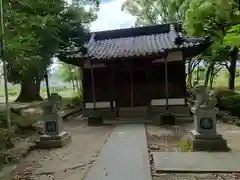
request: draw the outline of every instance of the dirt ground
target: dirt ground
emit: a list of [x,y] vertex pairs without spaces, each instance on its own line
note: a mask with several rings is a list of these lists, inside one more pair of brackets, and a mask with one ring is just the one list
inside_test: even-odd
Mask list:
[[[111,133],[115,126],[105,126],[91,127],[87,126],[87,122],[76,117],[72,120],[64,123],[65,131],[69,132],[72,137],[72,142],[68,145],[64,147],[59,149],[47,150],[35,150],[30,153],[27,157],[21,160],[21,161],[12,174],[12,179],[17,180],[66,180],[64,179],[73,180],[81,180],[85,176],[92,164],[95,160]],[[23,178],[19,177],[21,176],[26,176]]]
[[[148,146],[150,154],[150,160],[153,164],[153,160],[150,152],[158,151],[163,152],[179,152],[180,150],[179,145],[179,141],[188,139],[188,135],[189,131],[193,129],[193,123],[187,123],[179,125],[166,127],[160,127],[149,125],[146,126],[147,137],[148,141]],[[171,173],[156,173],[152,165],[152,170],[153,180],[211,180],[240,180],[240,174],[223,174],[217,173],[191,174],[183,173],[179,174]],[[232,151],[240,151],[240,127],[230,124],[222,123],[218,123],[217,126],[218,132],[220,132],[227,141]]]

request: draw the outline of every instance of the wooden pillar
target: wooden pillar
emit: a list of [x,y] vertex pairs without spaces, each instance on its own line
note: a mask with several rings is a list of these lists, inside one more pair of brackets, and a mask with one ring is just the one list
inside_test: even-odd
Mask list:
[[114,65],[109,67],[112,69],[110,69],[111,75],[110,74],[110,79],[111,89],[110,87],[111,93],[111,99],[110,104],[111,110],[113,113],[114,109],[114,103],[113,103],[115,100],[115,104],[116,106],[116,101],[115,96],[116,92],[114,91],[116,91],[115,82],[115,76],[116,78],[115,73],[115,67]]
[[170,109],[169,108],[168,102],[169,98],[168,83],[168,67],[167,56],[168,55],[164,56],[165,71],[165,89],[166,103],[166,110]]
[[146,69],[146,83],[145,87],[147,88],[147,96],[149,103],[148,101],[147,114],[149,118],[151,116],[151,112],[152,106],[151,104],[152,96],[150,82],[150,67],[152,66],[148,65]]
[[150,80],[150,65],[148,65],[146,69],[146,82],[147,94],[149,102],[148,105],[148,109],[152,108],[151,107],[151,102],[152,98],[151,93],[150,89],[151,91]]
[[119,105],[118,100],[117,87],[118,89],[117,84],[117,66],[118,65],[114,64],[114,76],[113,74],[114,78],[114,93],[115,105],[116,113],[116,117],[119,117]]
[[130,66],[130,72],[129,70],[130,74],[130,93],[131,103],[131,107],[135,106],[134,105],[134,99],[133,94],[134,96],[133,91],[133,71],[132,62]]
[[94,69],[92,63],[90,62],[91,76],[92,90],[92,94],[94,106],[94,110],[96,110],[96,101],[95,92],[95,88],[94,73]]

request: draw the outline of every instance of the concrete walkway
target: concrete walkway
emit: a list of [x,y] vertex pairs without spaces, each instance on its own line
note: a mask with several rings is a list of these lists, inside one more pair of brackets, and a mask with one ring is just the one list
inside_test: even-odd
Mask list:
[[118,125],[114,131],[105,145],[98,158],[94,164],[87,175],[84,180],[150,180],[152,179],[151,175],[149,162],[148,157],[148,151],[147,146],[145,129],[144,125],[140,124],[129,124],[125,125]]
[[204,172],[211,173],[223,173],[240,172],[240,153],[238,152],[182,152],[154,152],[153,154],[155,171],[160,173],[163,172],[196,172],[200,173]]

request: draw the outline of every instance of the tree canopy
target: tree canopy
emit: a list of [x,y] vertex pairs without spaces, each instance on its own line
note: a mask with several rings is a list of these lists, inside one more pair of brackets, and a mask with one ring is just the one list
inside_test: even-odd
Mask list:
[[240,48],[240,24],[239,24],[232,26],[227,32],[227,33],[224,37],[223,41],[226,46],[236,47]]
[[[18,83],[22,85],[20,96],[25,93],[21,91],[30,91],[30,83],[32,86],[31,91],[37,92],[39,88],[35,87],[40,85],[40,81],[43,77],[52,61],[51,60],[55,53],[60,50],[64,50],[67,48],[74,49],[82,47],[85,40],[84,37],[84,32],[88,31],[89,27],[89,23],[96,19],[96,5],[95,1],[90,1],[82,0],[86,3],[89,3],[90,11],[88,11],[82,6],[76,7],[68,6],[64,0],[34,0],[36,1],[28,0],[13,1],[4,1],[5,27],[5,32],[4,36],[5,44],[5,51],[4,58],[8,63],[8,80],[13,83]],[[34,90],[32,89],[35,84]]]
[[137,17],[136,26],[147,25],[163,23],[174,22],[178,22],[183,20],[185,9],[186,9],[188,4],[187,4],[185,0],[128,0],[123,3],[122,8],[123,11],[126,11],[133,15]]
[[[237,54],[239,46],[236,42],[238,36],[237,32],[240,22],[239,4],[234,0],[227,1],[223,0],[193,0],[189,2],[189,7],[186,12],[184,22],[185,29],[188,35],[197,36],[202,36],[209,35],[213,43],[208,50],[204,53],[202,58],[208,62],[209,66],[207,72],[207,77],[205,83],[206,86],[208,83],[208,75],[210,71],[213,71],[215,65],[220,62],[224,64],[229,71],[229,88],[234,89],[235,70],[236,68]],[[231,58],[227,57],[231,56]]]

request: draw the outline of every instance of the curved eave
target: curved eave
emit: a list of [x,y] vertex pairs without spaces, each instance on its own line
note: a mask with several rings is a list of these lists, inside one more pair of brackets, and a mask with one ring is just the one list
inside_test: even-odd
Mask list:
[[205,37],[203,41],[201,41],[203,42],[198,45],[200,46],[197,46],[186,48],[183,50],[184,54],[185,59],[186,58],[190,58],[198,55],[204,52],[212,43],[212,40],[211,42],[208,36],[206,37]]
[[186,38],[187,43],[192,44],[189,46],[179,45],[178,47],[170,49],[163,49],[158,51],[160,52],[156,53],[146,53],[143,55],[122,56],[116,57],[111,57],[102,59],[88,56],[76,57],[75,55],[67,57],[60,58],[59,57],[60,61],[70,64],[78,66],[82,66],[83,65],[85,60],[91,60],[92,63],[112,62],[112,61],[117,60],[123,60],[128,59],[128,60],[132,59],[145,58],[149,60],[153,60],[157,58],[165,56],[168,52],[181,51],[183,51],[184,57],[184,58],[188,58],[193,57],[203,52],[209,47],[212,42],[210,41],[208,37],[204,37],[206,38]]
[[78,59],[74,57],[68,57],[70,56],[65,57],[61,56],[58,56],[58,59],[62,62],[73,65],[78,66],[82,67],[81,66],[83,65],[84,59]]

